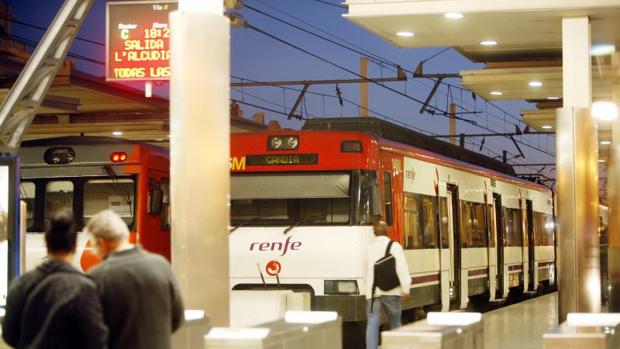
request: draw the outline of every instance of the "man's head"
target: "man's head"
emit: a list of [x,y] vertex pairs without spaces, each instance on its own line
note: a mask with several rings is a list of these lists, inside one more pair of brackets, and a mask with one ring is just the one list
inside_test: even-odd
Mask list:
[[91,235],[95,243],[96,252],[101,258],[105,258],[110,254],[129,244],[129,229],[125,223],[117,214],[110,210],[104,210],[92,217],[84,229],[85,232]]
[[387,224],[383,221],[379,220],[374,224],[373,229],[375,236],[387,236],[388,234],[388,228]]
[[60,210],[52,215],[49,226],[45,233],[45,239],[48,253],[51,258],[66,259],[65,257],[72,258],[75,253],[76,249],[77,233],[75,227],[75,222],[72,213],[68,210]]

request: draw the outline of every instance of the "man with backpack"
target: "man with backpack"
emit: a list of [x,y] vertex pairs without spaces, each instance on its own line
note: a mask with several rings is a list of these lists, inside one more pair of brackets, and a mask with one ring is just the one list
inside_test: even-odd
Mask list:
[[402,246],[388,237],[388,225],[382,221],[378,221],[373,227],[375,238],[368,247],[367,254],[367,265],[366,286],[367,310],[366,349],[377,349],[382,310],[385,310],[389,323],[389,328],[392,329],[401,326],[401,299],[408,299],[411,285],[410,275]]

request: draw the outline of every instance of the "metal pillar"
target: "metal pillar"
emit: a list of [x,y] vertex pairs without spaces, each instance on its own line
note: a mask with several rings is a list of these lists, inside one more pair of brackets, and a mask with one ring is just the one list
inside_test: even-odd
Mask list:
[[597,127],[590,113],[592,89],[590,48],[591,43],[589,18],[585,17],[562,19],[563,45],[563,93],[564,107],[557,110],[557,190],[558,224],[559,302],[559,321],[564,322],[569,312],[600,312],[600,292],[598,218],[598,176]]
[[[608,191],[609,219],[608,224],[608,261],[607,268],[609,287],[609,295],[608,302],[609,312],[620,313],[620,213],[620,183],[617,178],[620,178],[620,117],[614,121],[612,128],[612,143],[609,148],[607,181]],[[620,85],[613,86],[613,102],[620,106]],[[618,57],[614,58],[616,70],[620,68]]]
[[[360,108],[359,113],[360,117],[368,117],[368,82],[360,83]],[[360,57],[360,75],[365,78],[368,78],[368,57]]]
[[172,266],[179,283],[187,308],[205,310],[214,326],[227,326],[229,322],[229,254],[228,242],[229,220],[229,190],[230,186],[229,163],[230,122],[229,118],[230,78],[229,56],[230,30],[229,20],[223,14],[223,1],[179,0],[179,10],[171,13],[171,86],[170,90],[171,132],[172,254]]

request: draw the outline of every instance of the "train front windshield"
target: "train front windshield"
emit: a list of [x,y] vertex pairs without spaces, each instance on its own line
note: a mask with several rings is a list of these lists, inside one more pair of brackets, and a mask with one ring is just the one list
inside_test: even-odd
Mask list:
[[233,226],[276,226],[301,224],[306,225],[339,225],[370,224],[371,185],[374,180],[374,174],[367,171],[351,171],[353,172],[289,173],[258,173],[233,175],[231,179],[231,221]]
[[110,209],[116,213],[132,228],[135,223],[135,197],[136,183],[134,177],[124,178],[96,178],[81,177],[77,178],[55,179],[24,179],[20,186],[21,198],[27,203],[27,227],[29,232],[43,232],[52,214],[60,209],[69,209],[73,211],[80,227],[87,222],[90,218],[101,210]]

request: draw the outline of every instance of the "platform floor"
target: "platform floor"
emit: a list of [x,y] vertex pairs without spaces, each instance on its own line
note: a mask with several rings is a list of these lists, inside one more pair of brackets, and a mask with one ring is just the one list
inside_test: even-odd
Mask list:
[[506,307],[505,307],[483,314],[484,333],[485,349],[543,349],[542,335],[558,325],[558,297],[556,292],[545,296],[538,297]]

